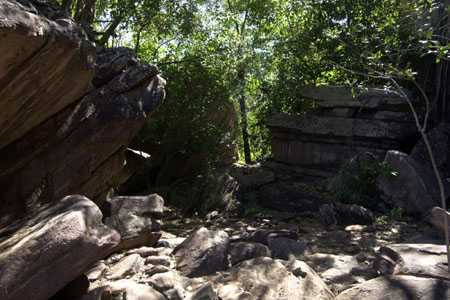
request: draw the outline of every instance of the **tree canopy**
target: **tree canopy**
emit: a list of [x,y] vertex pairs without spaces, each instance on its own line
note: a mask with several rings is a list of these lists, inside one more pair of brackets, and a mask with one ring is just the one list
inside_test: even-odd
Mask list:
[[[220,107],[232,103],[239,112],[240,134],[234,134],[240,146],[242,160],[250,161],[263,158],[270,154],[267,132],[264,125],[266,117],[274,111],[283,111],[302,115],[312,104],[301,97],[299,88],[305,85],[344,84],[352,86],[385,84],[370,76],[379,72],[389,72],[407,78],[415,78],[428,89],[439,105],[443,106],[448,91],[432,82],[448,73],[449,47],[448,36],[449,6],[447,1],[424,0],[294,0],[290,1],[276,0],[135,0],[63,0],[59,3],[82,25],[90,38],[100,46],[126,46],[135,49],[140,59],[157,64],[169,81],[167,109],[176,117],[161,116],[154,119],[157,136],[175,146],[174,151],[207,151],[224,141],[218,137],[218,125],[208,121],[212,106]],[[176,134],[181,127],[192,129],[182,134]],[[181,125],[189,120],[194,121],[188,126]],[[207,123],[215,129],[200,125]],[[198,146],[206,140],[204,147]]]

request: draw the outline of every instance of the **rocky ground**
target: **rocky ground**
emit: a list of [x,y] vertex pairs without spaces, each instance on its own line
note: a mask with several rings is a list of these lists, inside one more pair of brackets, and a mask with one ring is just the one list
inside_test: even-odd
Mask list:
[[437,232],[428,225],[395,220],[385,217],[378,217],[374,225],[356,225],[327,227],[318,222],[314,216],[300,218],[294,214],[266,210],[249,212],[247,216],[237,215],[223,216],[215,212],[211,213],[205,218],[184,218],[165,208],[160,239],[152,247],[144,246],[121,251],[95,264],[86,274],[90,284],[89,290],[82,300],[107,299],[206,299],[240,299],[448,299],[450,287],[446,271],[445,247],[435,244],[440,240]]

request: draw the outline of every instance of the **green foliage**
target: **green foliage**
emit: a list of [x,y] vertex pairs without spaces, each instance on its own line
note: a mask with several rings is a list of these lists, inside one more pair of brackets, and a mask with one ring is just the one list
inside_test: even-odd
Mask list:
[[[234,112],[229,101],[229,94],[220,73],[206,65],[195,60],[181,64],[162,65],[164,76],[167,80],[167,93],[166,102],[155,112],[139,135],[137,143],[142,145],[157,157],[157,162],[163,167],[159,176],[163,176],[164,168],[178,168],[170,163],[193,159],[191,166],[185,165],[186,169],[190,167],[192,172],[185,175],[195,175],[203,173],[210,168],[214,168],[220,158],[220,151],[224,148],[230,148],[234,138],[231,124],[234,120]],[[157,184],[168,184],[167,179],[160,179]]]
[[344,203],[361,205],[373,209],[378,209],[379,197],[379,193],[377,188],[376,181],[379,176],[396,176],[396,174],[389,166],[375,158],[372,154],[366,153],[364,156],[362,155],[354,157],[344,164],[336,176],[331,179],[329,186],[331,192],[337,201]]

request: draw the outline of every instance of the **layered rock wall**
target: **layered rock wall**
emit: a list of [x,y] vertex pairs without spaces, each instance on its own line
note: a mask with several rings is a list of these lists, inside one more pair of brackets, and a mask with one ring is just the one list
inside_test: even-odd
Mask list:
[[301,166],[333,171],[348,159],[359,153],[370,152],[379,157],[383,157],[387,150],[408,148],[409,143],[416,140],[417,130],[413,121],[407,102],[394,92],[378,89],[368,89],[354,96],[350,88],[328,86],[326,87],[306,87],[301,90],[304,98],[314,100],[315,109],[303,116],[296,116],[284,114],[273,115],[267,124],[272,134],[272,150],[275,161]]

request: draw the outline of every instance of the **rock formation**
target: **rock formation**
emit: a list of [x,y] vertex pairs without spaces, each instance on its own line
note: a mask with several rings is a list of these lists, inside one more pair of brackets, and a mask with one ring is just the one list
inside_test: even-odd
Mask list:
[[[156,67],[138,62],[130,49],[97,49],[86,38],[81,28],[48,1],[5,0],[0,2],[0,134],[0,264],[0,298],[5,300],[48,299],[98,261],[130,241],[128,226],[118,226],[119,231],[124,229],[124,242],[120,244],[120,234],[102,223],[103,216],[97,205],[103,202],[108,191],[132,174],[126,159],[128,145],[154,109],[164,98],[164,82]],[[134,229],[139,238],[145,230]],[[156,243],[159,234],[154,233],[152,244]],[[155,221],[151,231],[160,230]],[[153,216],[144,217],[147,226]],[[157,213],[162,214],[162,202]]]
[[4,224],[13,219],[31,212],[42,204],[57,201],[66,195],[76,193],[85,195],[99,202],[108,190],[117,183],[118,176],[126,163],[124,154],[128,144],[144,123],[148,116],[164,97],[164,80],[160,78],[156,67],[140,63],[128,49],[96,49],[85,38],[81,29],[69,19],[55,13],[47,13],[52,10],[48,5],[34,6],[35,1],[19,1],[8,0],[0,2],[0,51],[5,54],[0,59],[0,158],[0,196],[2,200],[0,207],[0,224]]
[[305,87],[300,91],[303,97],[314,101],[315,109],[303,116],[296,116],[284,114],[273,115],[267,124],[272,134],[272,150],[274,159],[279,162],[297,165],[301,167],[334,171],[347,160],[359,153],[370,152],[382,158],[387,150],[398,149],[405,149],[405,145],[415,136],[417,131],[407,104],[400,96],[393,92],[380,89],[371,89],[358,91],[355,97],[350,88],[327,86],[325,87]]

